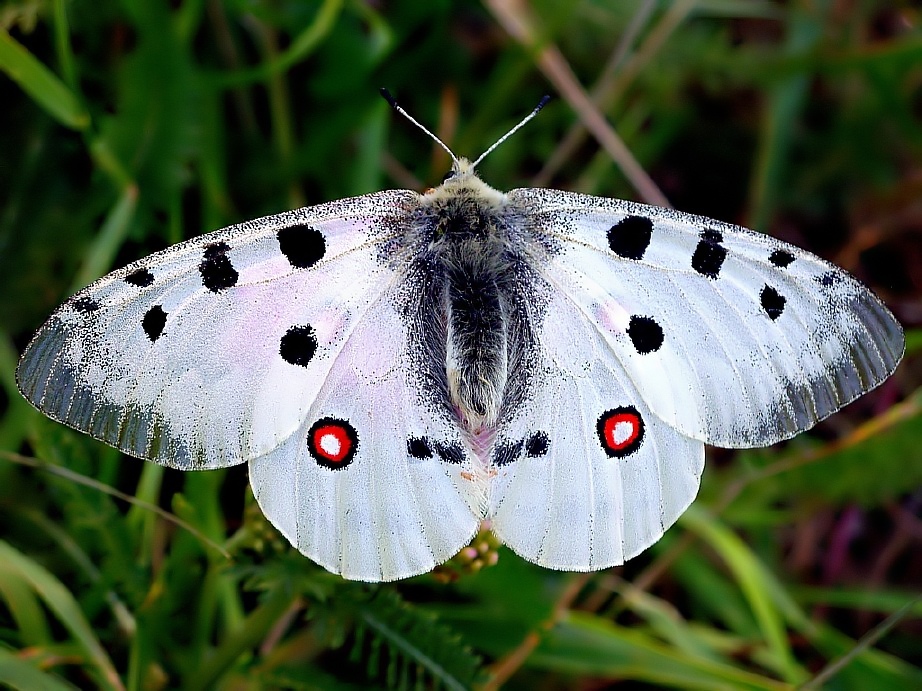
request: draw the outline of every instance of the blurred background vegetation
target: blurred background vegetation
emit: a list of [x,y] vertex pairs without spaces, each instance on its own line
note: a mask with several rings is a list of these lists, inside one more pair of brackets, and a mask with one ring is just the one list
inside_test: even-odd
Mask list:
[[[0,682],[22,689],[492,688],[529,689],[668,687],[711,689],[922,689],[922,435],[918,324],[922,321],[922,18],[918,2],[857,0],[582,0],[428,0],[173,0],[13,0],[0,8],[0,348]],[[500,190],[535,184],[658,202],[756,228],[835,260],[874,288],[908,328],[908,356],[892,379],[813,431],[769,450],[711,451],[698,502],[655,547],[623,567],[592,575],[551,572],[528,564],[486,539],[435,574],[379,587],[344,582],[292,551],[262,519],[246,486],[246,467],[189,475],[136,461],[44,418],[21,400],[12,378],[19,351],[52,309],[76,289],[115,267],[190,236],[265,214],[390,187],[426,188],[447,170],[447,157],[377,96],[382,85],[462,155],[476,156],[548,93],[556,96],[540,116],[483,162],[481,175]]]

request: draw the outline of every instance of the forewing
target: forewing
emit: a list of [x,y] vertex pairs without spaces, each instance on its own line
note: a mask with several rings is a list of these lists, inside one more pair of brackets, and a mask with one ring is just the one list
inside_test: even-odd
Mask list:
[[509,194],[514,203],[527,206],[554,249],[546,275],[600,331],[612,354],[636,385],[645,402],[657,416],[684,433],[711,444],[728,447],[765,446],[804,431],[887,378],[901,358],[904,346],[902,328],[878,298],[844,271],[807,252],[764,235],[705,218],[644,205],[549,190],[517,190]]
[[474,483],[477,465],[445,410],[429,401],[411,371],[406,324],[396,308],[397,298],[389,293],[372,306],[371,315],[354,330],[329,372],[321,392],[311,404],[301,427],[284,444],[250,463],[250,478],[256,498],[267,517],[300,551],[324,567],[347,578],[366,581],[387,581],[424,573],[456,554],[475,535],[486,507],[482,484]]
[[97,281],[64,303],[38,332],[22,357],[16,378],[24,395],[48,416],[92,435],[132,455],[177,468],[200,469],[231,465],[269,452],[300,428],[336,357],[371,306],[396,278],[376,253],[388,232],[383,220],[413,205],[416,194],[396,191],[369,195],[267,217],[196,238],[134,263]]
[[521,556],[545,567],[579,571],[596,570],[623,563],[656,542],[695,498],[704,464],[704,445],[669,426],[649,410],[639,389],[615,359],[597,327],[561,293],[550,296],[540,328],[541,361],[537,363],[529,398],[501,428],[492,459],[494,474],[489,513],[497,536]]

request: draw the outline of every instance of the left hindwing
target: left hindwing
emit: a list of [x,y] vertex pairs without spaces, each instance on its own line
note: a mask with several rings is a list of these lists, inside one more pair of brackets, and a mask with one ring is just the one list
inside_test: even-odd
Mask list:
[[723,447],[765,446],[803,431],[885,380],[902,357],[904,345],[901,327],[880,300],[846,272],[805,251],[753,231],[693,215],[628,202],[544,189],[522,189],[509,192],[510,201],[528,208],[555,248],[545,276],[595,328],[654,414],[686,435]]
[[436,408],[419,391],[405,325],[397,309],[398,297],[386,292],[352,333],[330,370],[322,388],[307,410],[300,428],[278,447],[250,462],[250,479],[256,499],[271,522],[304,554],[334,573],[364,581],[388,581],[429,571],[461,550],[473,538],[485,509],[482,487],[468,479],[476,475],[474,456],[466,450],[459,430],[444,410]]

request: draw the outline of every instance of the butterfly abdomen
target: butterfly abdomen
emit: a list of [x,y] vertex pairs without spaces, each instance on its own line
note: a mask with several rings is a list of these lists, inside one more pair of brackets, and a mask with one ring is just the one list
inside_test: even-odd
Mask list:
[[484,265],[475,260],[447,267],[446,295],[447,319],[445,368],[451,402],[474,432],[483,426],[491,427],[497,420],[508,375],[508,337],[504,298],[497,281],[497,276]]

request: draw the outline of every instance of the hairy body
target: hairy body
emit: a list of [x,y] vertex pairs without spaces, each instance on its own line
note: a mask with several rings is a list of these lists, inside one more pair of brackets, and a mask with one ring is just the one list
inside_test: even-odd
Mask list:
[[514,206],[504,194],[486,185],[476,176],[468,162],[463,159],[443,185],[424,194],[400,244],[412,251],[413,295],[407,296],[413,309],[416,336],[425,347],[415,351],[427,354],[417,364],[423,376],[434,383],[441,407],[446,407],[472,439],[486,436],[521,403],[526,395],[534,361],[535,327],[542,314],[541,301],[533,298],[543,293],[537,270],[544,257],[535,254],[534,247],[545,247],[548,241],[534,242],[541,232],[534,222],[535,215]]

